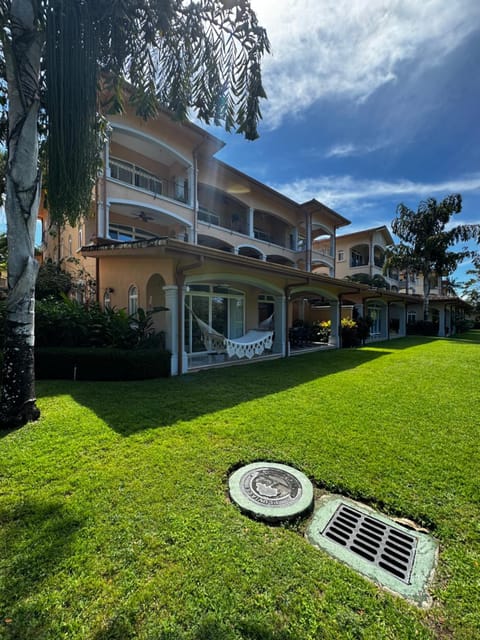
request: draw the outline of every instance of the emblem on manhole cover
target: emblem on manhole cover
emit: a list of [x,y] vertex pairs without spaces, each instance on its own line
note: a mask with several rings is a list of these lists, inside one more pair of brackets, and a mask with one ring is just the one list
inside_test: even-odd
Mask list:
[[248,471],[242,476],[240,483],[241,492],[257,504],[273,506],[284,506],[292,504],[300,498],[302,493],[302,488],[301,484],[293,474],[283,470],[270,467],[262,467],[264,468],[255,469]]
[[297,516],[311,508],[313,501],[313,486],[304,474],[291,467],[277,463],[257,462],[240,468],[231,475],[229,481],[229,489],[232,500],[237,503],[242,510],[253,516],[269,520],[286,520]]

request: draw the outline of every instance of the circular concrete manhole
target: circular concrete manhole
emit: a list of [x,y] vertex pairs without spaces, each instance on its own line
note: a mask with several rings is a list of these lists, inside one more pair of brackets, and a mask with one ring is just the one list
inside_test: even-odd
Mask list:
[[281,521],[291,519],[298,516],[311,509],[313,502],[313,485],[305,475],[292,467],[278,463],[262,462],[256,462],[240,468],[229,477],[229,491],[231,499],[246,513],[256,518],[272,521]]

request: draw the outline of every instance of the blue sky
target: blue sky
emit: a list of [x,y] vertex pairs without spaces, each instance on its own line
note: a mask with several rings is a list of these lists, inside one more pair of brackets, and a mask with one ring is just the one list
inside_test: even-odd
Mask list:
[[[226,142],[226,147],[218,154],[219,158],[300,202],[315,197],[352,221],[349,231],[384,224],[390,225],[400,201],[415,210],[421,200],[431,196],[440,199],[451,193],[462,193],[463,212],[453,218],[455,224],[480,221],[480,133],[479,116],[480,94],[480,3],[476,0],[293,0],[250,0],[260,22],[268,31],[273,53],[264,60],[264,82],[269,100],[263,104],[259,141],[247,142],[238,135],[225,135],[218,129],[209,129]],[[464,264],[455,275],[461,281],[469,264]]]
[[[454,218],[454,222],[480,222],[480,72],[480,2],[475,0],[256,0],[250,0],[261,24],[267,28],[273,51],[264,61],[264,83],[269,99],[264,104],[259,141],[248,142],[238,135],[228,135],[218,128],[208,129],[227,143],[219,158],[301,203],[315,197],[352,221],[349,231],[390,223],[400,202],[416,210],[419,201],[431,196],[440,199],[451,193],[462,193],[464,211]],[[463,264],[454,277],[463,280],[468,264]]]

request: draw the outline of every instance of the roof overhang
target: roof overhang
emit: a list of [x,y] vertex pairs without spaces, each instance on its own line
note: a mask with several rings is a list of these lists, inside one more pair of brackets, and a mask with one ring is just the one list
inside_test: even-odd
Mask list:
[[205,246],[191,244],[178,240],[165,237],[133,242],[100,244],[82,247],[82,254],[86,257],[93,257],[98,259],[121,258],[140,258],[153,257],[161,255],[175,259],[179,270],[188,264],[190,272],[196,268],[191,263],[193,258],[198,260],[198,269],[203,268],[206,262],[229,264],[237,268],[248,269],[285,278],[286,286],[295,286],[302,285],[317,286],[337,295],[343,293],[355,293],[364,294],[368,292],[368,286],[359,283],[354,285],[349,281],[332,278],[328,276],[304,271],[285,265],[268,262],[245,256],[241,256]]

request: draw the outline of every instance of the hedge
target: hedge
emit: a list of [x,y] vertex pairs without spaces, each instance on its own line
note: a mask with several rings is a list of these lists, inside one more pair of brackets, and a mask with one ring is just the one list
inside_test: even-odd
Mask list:
[[128,350],[109,348],[37,348],[35,354],[35,370],[37,379],[66,379],[108,381],[138,380],[165,377],[170,376],[170,352],[160,350]]

